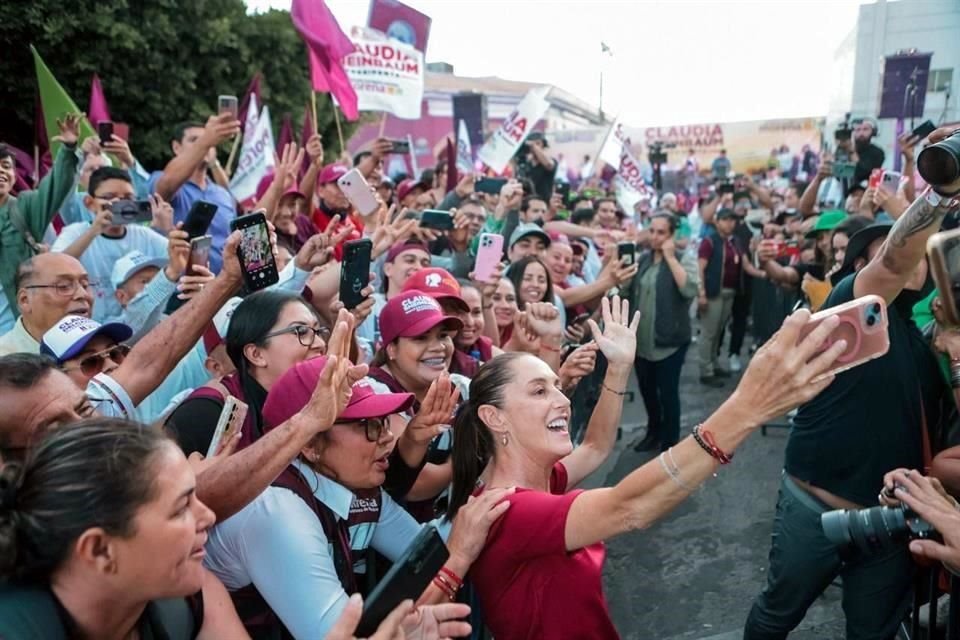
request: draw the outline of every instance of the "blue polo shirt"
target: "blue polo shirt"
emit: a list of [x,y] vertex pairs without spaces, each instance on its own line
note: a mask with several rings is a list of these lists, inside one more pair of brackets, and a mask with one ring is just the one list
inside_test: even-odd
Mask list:
[[[183,222],[194,203],[198,201],[203,201],[211,203],[217,206],[217,212],[212,221],[208,232],[212,237],[212,250],[210,254],[210,268],[215,275],[222,269],[222,252],[226,239],[230,233],[230,223],[236,216],[235,200],[230,192],[217,184],[212,180],[208,179],[206,188],[202,188],[190,180],[186,181],[172,198],[171,203],[174,209],[174,223]],[[151,174],[149,182],[149,193],[156,193],[156,184],[163,172],[156,171]]]

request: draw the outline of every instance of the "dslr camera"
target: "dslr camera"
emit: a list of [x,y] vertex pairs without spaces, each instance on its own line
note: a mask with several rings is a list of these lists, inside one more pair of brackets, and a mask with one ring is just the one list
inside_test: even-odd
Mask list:
[[922,178],[941,193],[950,195],[960,192],[960,129],[956,129],[948,138],[928,146],[921,151],[917,158],[917,168]]
[[936,529],[902,503],[895,507],[878,506],[856,510],[835,510],[821,514],[821,524],[825,537],[842,552],[857,551],[864,555],[871,555],[891,550],[914,539],[941,539]]

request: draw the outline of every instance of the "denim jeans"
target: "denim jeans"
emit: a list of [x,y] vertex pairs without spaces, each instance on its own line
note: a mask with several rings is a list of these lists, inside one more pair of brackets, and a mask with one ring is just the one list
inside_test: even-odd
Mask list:
[[802,489],[784,473],[780,488],[773,530],[766,587],[753,604],[744,629],[744,640],[763,640],[784,639],[803,619],[808,608],[838,575],[842,578],[842,606],[846,619],[846,639],[851,640],[887,640],[893,638],[910,602],[913,566],[906,544],[891,552],[842,560],[836,548],[824,537],[820,522],[820,514],[831,509]]
[[651,361],[638,357],[635,361],[635,369],[641,394],[648,417],[647,434],[657,434],[663,451],[679,441],[681,410],[679,392],[680,373],[689,344],[684,345],[673,354],[661,361]]

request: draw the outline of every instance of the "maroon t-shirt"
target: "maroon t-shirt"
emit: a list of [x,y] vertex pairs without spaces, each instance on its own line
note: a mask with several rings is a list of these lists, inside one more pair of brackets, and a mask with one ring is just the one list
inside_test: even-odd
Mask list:
[[[741,261],[742,257],[739,250],[731,237],[724,239],[724,258],[722,288],[729,289],[738,289],[740,280]],[[714,240],[720,236],[711,236],[701,240],[698,250],[698,256],[700,259],[709,260],[714,250]],[[716,250],[720,250],[719,246]]]
[[469,576],[478,593],[485,621],[496,640],[529,640],[547,638],[586,638],[602,640],[619,638],[610,617],[602,586],[602,567],[606,550],[602,542],[568,553],[565,546],[565,525],[570,506],[583,490],[566,491],[568,473],[560,462],[552,470],[549,493],[518,488],[510,498],[511,507],[492,527],[484,549],[471,568]]

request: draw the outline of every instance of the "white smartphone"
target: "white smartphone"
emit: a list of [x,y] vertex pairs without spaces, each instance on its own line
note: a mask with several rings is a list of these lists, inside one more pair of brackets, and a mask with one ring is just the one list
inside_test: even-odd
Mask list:
[[491,233],[483,233],[480,237],[476,257],[474,273],[474,278],[480,282],[491,282],[496,267],[501,261],[503,257],[503,245],[504,239],[502,235]]
[[902,174],[894,171],[884,171],[882,175],[881,183],[884,188],[888,191],[895,193],[898,191],[902,177]]
[[379,209],[380,205],[370,187],[358,169],[354,168],[341,177],[337,182],[346,197],[357,210],[360,215],[365,217],[373,214]]
[[233,396],[227,396],[217,424],[205,457],[209,458],[216,454],[221,442],[226,438],[232,437],[236,433],[241,430],[244,421],[248,411],[248,405]]

